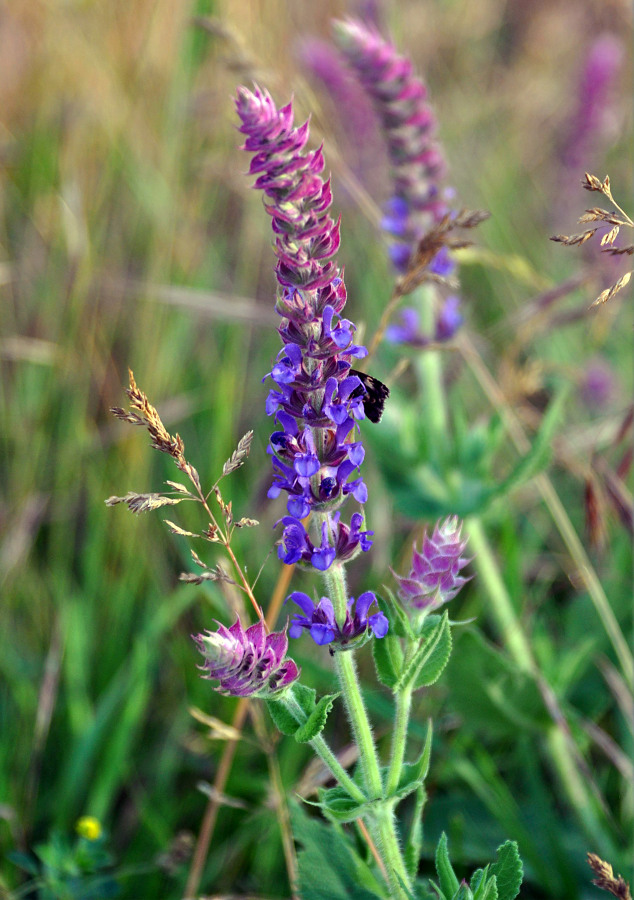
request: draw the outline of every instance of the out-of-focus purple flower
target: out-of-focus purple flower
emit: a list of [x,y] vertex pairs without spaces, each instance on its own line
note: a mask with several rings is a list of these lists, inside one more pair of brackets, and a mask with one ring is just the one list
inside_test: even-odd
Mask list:
[[[425,234],[449,212],[448,202],[453,196],[453,190],[439,187],[446,171],[446,165],[442,151],[435,139],[436,119],[427,97],[427,89],[420,79],[415,76],[411,62],[400,54],[377,30],[353,19],[334,23],[335,38],[341,50],[368,93],[381,122],[392,166],[393,194],[384,207],[382,228],[397,239],[389,248],[390,258],[396,270],[401,273],[408,271],[416,247]],[[422,335],[415,326],[409,310],[405,313],[403,325],[388,329],[387,339],[422,347],[431,340],[442,341],[451,338],[463,320],[457,312],[458,298],[448,298],[436,322],[433,335]],[[428,266],[432,273],[446,278],[454,272],[455,265],[447,248],[442,247]]]
[[387,618],[381,611],[368,615],[371,606],[376,603],[376,595],[369,591],[360,595],[356,601],[354,597],[350,598],[347,605],[345,622],[341,627],[336,620],[333,605],[329,598],[323,596],[316,605],[306,593],[294,591],[287,599],[300,607],[304,615],[297,614],[292,617],[288,634],[293,638],[299,637],[304,629],[308,630],[312,639],[319,645],[336,644],[345,649],[354,640],[355,648],[370,637],[371,631],[377,639],[386,636],[389,626]]
[[455,334],[463,322],[463,317],[460,312],[460,298],[455,295],[451,295],[445,298],[435,323],[435,340],[438,342],[444,342],[450,340]]
[[333,106],[329,113],[344,155],[349,167],[361,184],[375,196],[379,193],[384,195],[387,184],[382,184],[385,180],[386,158],[377,120],[369,98],[331,43],[313,38],[301,41],[298,52],[302,63],[330,97]]
[[428,612],[432,611],[454,598],[463,586],[469,579],[459,574],[470,560],[463,556],[467,540],[461,540],[462,522],[454,515],[441,523],[437,523],[431,537],[425,532],[421,551],[413,547],[412,567],[408,576],[400,576],[394,573],[399,585],[398,594],[404,605]]
[[589,49],[579,81],[576,107],[566,129],[562,149],[562,162],[574,175],[575,186],[584,170],[591,170],[592,154],[596,147],[609,142],[610,136],[605,133],[611,130],[615,112],[612,93],[624,59],[624,45],[621,39],[612,33],[604,33],[595,38]]
[[[253,153],[249,172],[258,176],[254,187],[265,192],[265,208],[271,217],[278,260],[276,270],[279,285],[276,308],[282,319],[278,331],[284,344],[270,373],[275,384],[266,401],[267,414],[274,415],[279,428],[271,436],[269,451],[273,457],[274,481],[268,495],[275,498],[284,490],[289,496],[279,555],[286,564],[307,563],[322,571],[356,549],[367,550],[370,545],[364,534],[342,524],[334,514],[350,494],[361,504],[367,499],[367,490],[359,473],[364,451],[356,437],[356,421],[365,417],[363,402],[365,389],[359,376],[350,373],[352,361],[368,355],[365,347],[354,344],[355,325],[341,316],[347,297],[342,275],[333,259],[339,245],[339,225],[328,215],[331,202],[330,182],[321,179],[324,162],[322,149],[303,152],[308,136],[308,122],[295,129],[291,103],[278,109],[268,93],[256,87],[253,92],[240,86],[235,104],[246,140],[242,148]],[[323,525],[319,545],[312,541],[300,520],[315,511],[329,518]]]
[[579,386],[582,399],[591,410],[600,410],[605,408],[614,397],[616,385],[614,372],[607,362],[600,359],[595,359],[588,362],[586,366]]
[[390,325],[386,330],[386,338],[394,343],[420,348],[424,347],[433,341],[438,343],[445,342],[451,339],[463,322],[463,318],[460,312],[460,300],[458,296],[452,295],[445,298],[439,311],[436,316],[433,337],[423,333],[420,326],[420,318],[417,310],[407,307],[400,311],[400,323]]
[[448,207],[439,185],[446,171],[446,164],[441,150],[434,138],[436,119],[427,99],[427,89],[420,79],[415,76],[411,62],[400,54],[377,30],[353,19],[334,22],[335,40],[370,97],[383,129],[391,162],[394,186],[393,195],[386,205],[382,224],[385,230],[399,239],[391,253],[393,263],[399,271],[406,271],[414,247],[429,228],[446,214]]
[[205,672],[204,678],[219,681],[215,689],[224,694],[234,696],[271,696],[286,688],[299,678],[299,670],[294,660],[285,657],[288,646],[287,631],[267,633],[264,623],[258,622],[244,630],[239,619],[229,628],[221,624],[216,632],[207,631],[203,634],[192,636],[205,660],[202,668]]

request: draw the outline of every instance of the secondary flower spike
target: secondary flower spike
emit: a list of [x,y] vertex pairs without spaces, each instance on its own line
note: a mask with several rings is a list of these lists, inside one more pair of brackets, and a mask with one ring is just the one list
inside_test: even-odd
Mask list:
[[438,186],[446,171],[446,163],[440,147],[434,138],[436,119],[428,100],[426,87],[414,73],[412,64],[375,30],[354,19],[334,22],[334,33],[337,44],[369,95],[380,120],[392,165],[394,193],[387,206],[383,224],[385,229],[401,240],[391,250],[393,263],[400,272],[406,270],[414,246],[431,226],[449,211]]
[[443,523],[437,523],[431,536],[425,531],[421,552],[413,546],[412,568],[407,576],[400,576],[394,573],[399,585],[398,594],[405,605],[421,610],[432,611],[454,598],[466,582],[470,579],[459,574],[470,560],[463,555],[468,540],[461,540],[462,523],[457,516],[447,518]]
[[[391,261],[398,273],[406,273],[415,257],[414,251],[425,234],[449,212],[447,201],[453,194],[452,190],[440,186],[447,167],[441,147],[435,139],[436,118],[428,100],[426,85],[414,73],[412,63],[375,29],[353,19],[334,22],[334,33],[338,46],[369,96],[380,121],[392,166],[393,194],[385,205],[382,227],[397,240],[390,247]],[[417,310],[406,308],[402,313],[403,324],[390,326],[386,335],[389,340],[415,347],[422,347],[433,341],[442,342],[451,339],[462,322],[458,297],[447,297],[436,316],[435,326],[427,333],[420,331]],[[441,247],[429,264],[429,273],[443,277],[451,276],[456,266],[446,247]]]
[[[357,435],[356,420],[363,419],[365,387],[358,375],[349,373],[353,360],[367,356],[367,349],[354,343],[355,325],[341,316],[347,298],[343,278],[333,258],[339,246],[339,224],[328,215],[331,202],[330,182],[321,179],[324,162],[322,149],[303,152],[309,135],[308,122],[294,128],[291,103],[278,109],[266,90],[238,88],[236,108],[241,121],[240,131],[247,137],[242,148],[253,153],[249,173],[257,176],[254,187],[264,192],[266,212],[271,216],[277,258],[276,275],[279,283],[276,308],[282,319],[278,329],[283,346],[269,374],[277,386],[270,391],[266,404],[267,414],[275,416],[278,429],[271,435],[269,452],[273,457],[274,481],[268,495],[273,498],[286,491],[288,515],[279,520],[285,527],[277,553],[286,564],[304,563],[326,571],[336,559],[347,559],[369,548],[371,532],[361,531],[362,516],[345,526],[336,512],[348,496],[364,504],[368,493],[359,471],[365,453]],[[320,534],[311,538],[301,521],[312,512],[323,514]]]
[[264,623],[258,622],[244,630],[239,619],[229,629],[220,623],[217,632],[207,631],[203,634],[192,636],[205,660],[202,668],[205,672],[204,678],[220,681],[215,689],[224,694],[234,696],[255,696],[266,697],[277,693],[292,684],[299,676],[299,669],[293,660],[285,656],[288,646],[286,631],[267,633]]

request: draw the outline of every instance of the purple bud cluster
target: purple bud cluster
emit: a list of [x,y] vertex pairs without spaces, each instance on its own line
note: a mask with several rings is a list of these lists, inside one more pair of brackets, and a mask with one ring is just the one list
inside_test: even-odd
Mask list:
[[[273,458],[274,482],[268,494],[273,498],[286,491],[288,516],[280,520],[285,528],[277,553],[286,564],[303,563],[325,571],[336,560],[348,559],[371,546],[370,532],[361,531],[362,515],[354,514],[349,526],[342,523],[336,511],[350,494],[361,504],[367,499],[367,489],[358,471],[365,454],[362,446],[355,438],[357,420],[364,418],[363,396],[366,390],[358,376],[350,373],[352,360],[366,356],[367,349],[354,343],[355,324],[341,316],[346,300],[345,284],[333,258],[339,246],[339,221],[334,222],[328,213],[332,199],[329,180],[324,182],[320,174],[325,166],[321,148],[303,153],[309,135],[307,122],[295,129],[291,103],[278,110],[269,94],[256,87],[253,92],[241,86],[235,103],[246,140],[242,148],[253,153],[249,173],[257,176],[254,187],[263,191],[275,238],[276,273],[279,284],[276,309],[282,318],[278,329],[283,346],[269,374],[277,386],[267,395],[266,412],[275,417],[279,428],[271,435],[269,451]],[[317,544],[312,540],[301,520],[314,511],[327,515]]]
[[413,546],[412,568],[407,576],[400,576],[394,573],[399,585],[398,594],[405,605],[412,608],[429,612],[438,608],[455,597],[463,586],[469,579],[459,574],[470,560],[463,555],[468,540],[461,540],[462,523],[456,515],[448,518],[442,523],[437,523],[431,536],[425,532],[421,551]]
[[317,645],[335,644],[344,647],[354,641],[356,647],[364,638],[370,638],[370,630],[376,638],[383,638],[387,634],[389,626],[387,617],[381,611],[368,615],[370,607],[377,602],[374,592],[366,591],[357,598],[351,597],[347,603],[346,616],[343,626],[338,625],[332,603],[328,597],[322,597],[316,605],[308,595],[302,592],[293,592],[287,599],[299,606],[304,615],[295,614],[291,620],[289,633],[292,638],[298,638],[305,629]]
[[207,679],[220,681],[216,689],[223,694],[234,696],[271,696],[283,690],[299,678],[299,669],[293,660],[285,656],[288,646],[286,631],[267,633],[263,622],[257,622],[244,630],[238,618],[229,629],[220,623],[217,632],[207,631],[203,634],[192,636],[204,658],[203,670]]

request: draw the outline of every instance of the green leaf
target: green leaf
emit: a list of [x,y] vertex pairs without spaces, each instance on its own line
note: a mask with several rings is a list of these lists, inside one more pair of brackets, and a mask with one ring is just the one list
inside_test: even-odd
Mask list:
[[409,665],[402,675],[398,683],[398,688],[413,684],[414,689],[433,684],[439,677],[448,662],[451,651],[452,642],[448,614],[446,610],[440,620],[428,630],[424,628],[420,646],[414,655]]
[[318,805],[322,810],[325,816],[332,820],[344,823],[353,821],[371,812],[373,801],[359,803],[350,796],[344,788],[338,786],[330,789],[318,789],[318,795],[320,801]]
[[497,860],[491,865],[490,874],[496,876],[497,884],[497,894],[500,900],[513,900],[518,895],[523,878],[523,865],[519,854],[517,842],[513,841],[507,841],[497,849]]
[[298,729],[298,723],[294,716],[290,713],[282,701],[266,699],[265,702],[271,716],[275,725],[282,734],[289,736],[293,736]]
[[37,876],[39,870],[37,862],[27,853],[19,851],[10,851],[7,855],[8,860],[33,876]]
[[428,771],[431,752],[432,724],[430,719],[428,726],[428,730],[425,745],[421,754],[417,761],[413,763],[404,763],[398,785],[391,797],[400,800],[423,787],[423,783]]
[[453,898],[459,888],[459,883],[449,859],[446,834],[443,832],[438,843],[435,856],[435,867],[439,880],[442,893],[449,898]]
[[412,880],[416,877],[421,853],[423,838],[422,819],[422,815],[427,796],[424,788],[421,784],[417,790],[412,818],[412,823],[406,844],[404,850],[404,858],[406,867],[409,875]]
[[294,838],[302,845],[298,853],[299,894],[304,900],[385,900],[386,895],[370,868],[354,851],[348,839],[338,827],[324,824],[307,816],[296,803],[291,805],[291,812]]
[[308,687],[296,681],[292,686],[293,695],[306,714],[307,718],[311,714],[315,707],[316,690]]
[[298,728],[294,735],[296,741],[300,743],[305,743],[312,740],[323,730],[329,713],[332,708],[334,701],[339,695],[339,693],[326,695],[320,699],[315,708],[311,713],[306,723]]
[[569,392],[569,384],[564,384],[549,405],[542,419],[542,423],[529,452],[522,458],[510,474],[497,486],[496,495],[505,495],[514,488],[527,481],[547,466],[550,459],[552,443],[556,429],[562,420],[562,409]]
[[399,637],[411,639],[414,637],[411,624],[408,613],[403,607],[399,600],[395,597],[392,591],[384,587],[385,595],[377,595],[378,604],[380,609],[387,615],[390,623],[390,634]]
[[383,639],[372,641],[373,655],[377,677],[384,686],[392,688],[396,685],[402,672],[403,654],[399,638],[388,633]]
[[474,896],[474,900],[498,900],[497,883],[495,875],[489,876],[489,865],[484,869],[478,869],[473,874],[470,883],[470,887]]
[[329,713],[335,700],[340,694],[325,695],[315,704],[316,691],[296,683],[292,687],[294,698],[298,703],[305,718],[304,722],[299,722],[297,717],[289,710],[287,702],[283,699],[278,701],[269,699],[265,701],[275,724],[283,734],[294,737],[299,743],[305,743],[314,739],[324,727]]

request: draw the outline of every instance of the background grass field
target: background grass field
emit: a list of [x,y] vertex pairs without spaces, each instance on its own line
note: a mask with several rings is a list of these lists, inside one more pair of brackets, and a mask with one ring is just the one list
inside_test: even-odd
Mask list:
[[[183,897],[188,861],[169,876],[155,864],[181,831],[198,834],[208,800],[198,783],[213,783],[225,742],[191,716],[192,706],[229,723],[236,707],[200,679],[190,635],[227,616],[232,597],[217,587],[180,586],[177,574],[191,567],[186,542],[169,534],[159,514],[139,516],[103,506],[108,495],[157,489],[176,472],[148,446],[147,435],[113,420],[108,407],[123,404],[128,365],[209,484],[246,430],[256,432],[249,464],[230,480],[234,507],[261,522],[257,535],[239,535],[238,548],[249,573],[263,568],[257,594],[266,608],[279,575],[272,527],[283,507],[265,500],[270,475],[263,377],[278,350],[269,221],[246,176],[231,99],[237,84],[258,80],[282,104],[294,93],[298,122],[311,113],[313,146],[323,138],[342,226],[349,315],[372,337],[393,286],[378,223],[387,182],[378,156],[375,185],[358,179],[358,152],[330,100],[302,65],[302,41],[328,36],[330,18],[359,10],[342,2],[163,0],[68,1],[14,0],[0,12],[1,203],[0,702],[0,890],[17,890],[22,876],[6,855],[68,834],[84,813],[103,821],[124,898]],[[587,308],[616,271],[595,252],[550,244],[550,234],[574,231],[577,216],[596,200],[578,187],[584,170],[610,176],[615,195],[627,207],[631,187],[630,8],[624,3],[431,0],[381,5],[382,21],[428,83],[459,204],[492,212],[461,266],[466,324],[462,349],[446,355],[451,402],[470,424],[513,415],[532,440],[558,379],[571,387],[558,427],[547,481],[589,557],[576,557],[535,478],[489,509],[480,524],[540,675],[524,672],[493,614],[487,573],[475,578],[452,611],[453,619],[476,618],[484,639],[465,627],[444,680],[418,699],[421,740],[428,715],[437,720],[426,829],[429,852],[445,828],[458,865],[485,860],[504,837],[518,840],[527,870],[526,898],[594,898],[584,853],[597,851],[629,877],[633,817],[631,701],[624,672],[585,576],[591,566],[628,644],[631,638],[632,536],[605,488],[630,446],[620,430],[632,397],[632,295],[626,290],[598,312]],[[286,795],[311,783],[308,751],[247,719],[225,790],[199,891],[212,895],[289,896],[272,775],[278,765]],[[402,571],[424,512],[406,515],[398,503],[379,426],[367,452],[368,520],[377,537],[370,561],[351,568],[352,593],[388,582],[388,564]],[[582,69],[595,39],[608,32],[624,53],[599,125],[586,137],[575,131]],[[332,684],[328,658],[302,640],[292,648],[308,679],[323,691]],[[610,371],[610,389],[595,407],[582,389],[597,359]],[[368,699],[379,736],[389,734],[391,710],[387,696],[372,686]],[[392,422],[407,416],[408,375],[395,385]],[[506,429],[496,462],[502,478],[518,456]],[[587,538],[588,484],[593,486],[603,528]],[[544,703],[544,683],[553,691],[571,732],[555,724]],[[399,354],[381,346],[371,369],[388,378]],[[579,285],[548,304],[535,298],[577,275]],[[349,739],[341,713],[331,720],[333,743],[341,750]],[[565,166],[565,150],[576,143],[583,152],[579,171]]]

